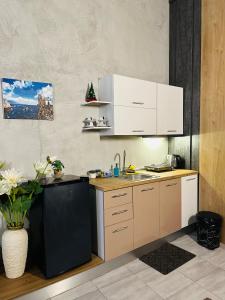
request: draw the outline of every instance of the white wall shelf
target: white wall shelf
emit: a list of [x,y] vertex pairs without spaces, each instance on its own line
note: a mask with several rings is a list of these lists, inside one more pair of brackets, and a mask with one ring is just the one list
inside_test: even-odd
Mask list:
[[108,126],[102,127],[104,126],[100,127],[101,126],[97,127],[83,127],[82,130],[85,131],[90,131],[94,130],[92,131],[101,130],[105,130],[110,129],[112,128]]
[[112,102],[104,101],[92,101],[88,102],[85,102],[80,105],[82,106],[100,106],[109,104]]

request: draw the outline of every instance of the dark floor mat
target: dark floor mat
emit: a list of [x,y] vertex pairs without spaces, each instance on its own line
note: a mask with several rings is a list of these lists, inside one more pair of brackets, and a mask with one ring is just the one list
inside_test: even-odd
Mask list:
[[195,255],[187,251],[169,243],[166,243],[162,245],[162,246],[155,250],[141,257],[140,260],[158,271],[165,275],[169,273],[184,264],[190,260],[195,257]]

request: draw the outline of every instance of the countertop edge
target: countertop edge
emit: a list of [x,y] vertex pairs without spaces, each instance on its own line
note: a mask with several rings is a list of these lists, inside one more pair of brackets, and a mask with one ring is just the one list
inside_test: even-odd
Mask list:
[[[110,180],[112,180],[112,178],[105,178],[91,179],[89,183],[97,190],[100,190],[105,192],[123,188],[131,187],[146,184],[163,181],[173,179],[189,176],[193,175],[198,174],[198,171],[192,170],[188,170],[184,169],[186,170],[181,170],[180,171],[184,172],[185,171],[185,173],[183,173],[179,174],[179,170],[173,171],[169,172],[169,173],[166,177],[165,173],[159,173],[159,177],[160,175],[163,176],[159,178],[149,179],[138,181],[134,181],[132,182],[117,178],[114,180],[118,180],[115,183],[109,184],[106,186],[103,181]],[[172,172],[177,172],[173,174],[172,173],[171,175]],[[145,172],[142,173],[146,174]]]

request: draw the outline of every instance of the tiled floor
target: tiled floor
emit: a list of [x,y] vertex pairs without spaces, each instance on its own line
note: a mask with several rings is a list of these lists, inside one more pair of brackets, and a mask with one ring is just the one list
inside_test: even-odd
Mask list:
[[59,295],[53,298],[55,300],[71,300],[75,299],[82,300],[102,300],[107,299],[118,300],[122,299],[133,300],[158,300],[162,299],[177,300],[196,300],[213,299],[211,300],[225,299],[225,246],[223,245],[219,248],[213,251],[208,250],[200,246],[190,237],[186,235],[172,243],[197,255],[196,257],[184,265],[167,275],[163,275],[137,259],[102,276]]

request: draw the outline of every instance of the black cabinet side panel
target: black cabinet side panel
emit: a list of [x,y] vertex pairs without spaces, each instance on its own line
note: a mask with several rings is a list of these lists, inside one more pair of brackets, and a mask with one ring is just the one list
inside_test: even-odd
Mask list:
[[169,153],[179,154],[185,158],[186,164],[186,168],[193,168],[198,169],[198,153],[199,149],[198,145],[199,123],[199,106],[200,100],[199,96],[200,82],[200,53],[201,25],[201,0],[174,0],[170,2],[170,80],[170,84],[182,87],[184,88],[184,137],[173,137],[169,138]]
[[194,27],[193,36],[194,36],[193,40],[194,44],[193,47],[194,51],[193,52],[193,88],[192,109],[192,143],[191,168],[198,170],[199,168],[199,143],[200,121],[200,94],[201,60],[201,1],[194,1]]

